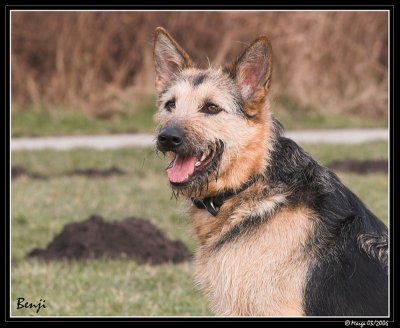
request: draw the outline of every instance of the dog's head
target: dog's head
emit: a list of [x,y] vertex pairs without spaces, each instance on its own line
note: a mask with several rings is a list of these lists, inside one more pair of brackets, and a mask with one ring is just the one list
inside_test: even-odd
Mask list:
[[156,28],[154,43],[154,55],[159,108],[157,116],[159,127],[157,139],[157,149],[170,155],[172,161],[167,171],[171,186],[188,197],[195,195],[203,197],[221,192],[226,189],[235,189],[265,168],[267,158],[268,138],[271,133],[271,118],[267,100],[272,68],[272,53],[270,43],[266,37],[257,38],[230,67],[216,69],[212,68],[204,69],[196,68],[189,56],[163,28]]

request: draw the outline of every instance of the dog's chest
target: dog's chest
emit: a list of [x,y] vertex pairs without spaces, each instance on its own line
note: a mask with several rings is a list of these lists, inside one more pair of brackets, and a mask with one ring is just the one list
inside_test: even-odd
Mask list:
[[218,250],[209,251],[205,248],[200,248],[196,256],[195,267],[195,278],[208,297],[212,310],[218,315],[278,316],[300,316],[304,314],[303,305],[305,278],[309,263],[309,259],[305,251],[304,244],[309,235],[311,224],[308,213],[303,209],[283,211],[261,226],[255,231],[240,236],[236,239],[226,243]]

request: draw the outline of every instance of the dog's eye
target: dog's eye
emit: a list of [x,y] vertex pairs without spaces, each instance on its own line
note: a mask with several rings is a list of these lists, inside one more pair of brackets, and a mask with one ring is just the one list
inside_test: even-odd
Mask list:
[[209,114],[217,114],[222,111],[222,108],[212,103],[207,103],[202,107],[201,112]]
[[168,101],[165,105],[166,110],[170,112],[174,109],[175,109],[175,100],[172,100]]

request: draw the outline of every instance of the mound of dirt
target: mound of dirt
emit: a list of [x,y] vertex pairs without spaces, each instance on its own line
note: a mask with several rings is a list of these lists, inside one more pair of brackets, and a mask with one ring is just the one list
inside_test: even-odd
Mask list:
[[328,167],[334,171],[349,172],[359,173],[362,174],[379,172],[386,173],[388,172],[388,160],[368,160],[364,161],[352,160],[344,160],[342,161],[338,161],[331,163]]
[[23,176],[24,176],[35,179],[45,179],[46,177],[40,174],[34,173],[32,173],[28,171],[24,168],[20,166],[12,166],[11,169],[11,178],[12,180],[17,179]]
[[168,239],[151,223],[147,220],[136,218],[128,218],[121,221],[105,222],[101,216],[93,215],[87,220],[66,225],[60,234],[53,239],[46,249],[34,249],[27,255],[30,257],[37,257],[46,261],[59,260],[80,260],[96,258],[126,258],[133,259],[141,263],[147,263],[152,265],[156,265],[169,262],[176,263],[182,262],[190,259],[191,255],[189,251],[181,241],[172,241]]
[[[125,175],[126,173],[125,171],[113,165],[112,167],[104,169],[86,168],[88,169],[79,169],[62,173],[61,176],[65,175],[68,176],[83,176],[89,178],[107,178],[118,175]],[[35,173],[30,172],[23,167],[19,166],[11,166],[11,176],[12,180],[25,176],[29,178],[38,179],[46,179],[50,176],[45,176],[41,174]],[[57,178],[57,175],[52,176]]]
[[105,178],[116,175],[122,175],[126,174],[126,172],[118,167],[113,166],[107,169],[95,169],[91,168],[87,169],[80,169],[72,171],[66,173],[66,175],[71,176],[84,176],[90,178],[98,177],[103,178]]

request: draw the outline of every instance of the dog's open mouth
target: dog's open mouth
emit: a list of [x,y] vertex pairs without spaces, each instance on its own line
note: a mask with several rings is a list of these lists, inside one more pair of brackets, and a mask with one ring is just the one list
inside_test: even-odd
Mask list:
[[207,174],[217,167],[221,152],[221,147],[216,149],[209,149],[197,155],[189,156],[176,153],[174,159],[170,164],[167,170],[167,174],[170,181],[171,185],[178,187],[187,185],[194,180],[199,176],[203,174]]

